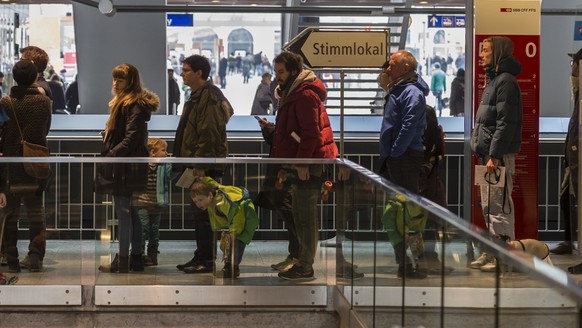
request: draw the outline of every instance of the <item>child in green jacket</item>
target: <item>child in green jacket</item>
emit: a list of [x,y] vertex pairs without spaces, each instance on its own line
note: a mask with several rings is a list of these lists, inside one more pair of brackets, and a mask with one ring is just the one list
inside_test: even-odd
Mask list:
[[194,182],[190,189],[190,196],[197,207],[203,210],[208,210],[211,226],[213,231],[221,229],[228,229],[228,233],[223,233],[221,240],[221,247],[225,253],[225,265],[223,269],[223,278],[236,278],[240,276],[240,271],[239,267],[245,248],[250,242],[259,223],[258,217],[253,204],[246,189],[230,186],[224,186],[209,177],[205,177],[200,181]]

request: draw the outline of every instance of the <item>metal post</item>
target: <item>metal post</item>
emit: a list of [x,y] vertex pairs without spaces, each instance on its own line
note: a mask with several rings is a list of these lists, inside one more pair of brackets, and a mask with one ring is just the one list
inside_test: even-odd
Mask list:
[[341,70],[340,73],[340,158],[343,159],[344,157],[344,84],[345,74],[344,70]]

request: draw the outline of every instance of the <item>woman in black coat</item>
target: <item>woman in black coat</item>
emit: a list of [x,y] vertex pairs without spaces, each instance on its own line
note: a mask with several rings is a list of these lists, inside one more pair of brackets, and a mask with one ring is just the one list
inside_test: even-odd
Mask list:
[[[101,154],[106,157],[148,157],[148,150],[147,146],[148,134],[147,122],[150,120],[151,114],[159,108],[159,100],[158,96],[143,88],[137,68],[129,64],[121,64],[113,69],[113,99],[109,102],[110,114],[103,137],[104,137]],[[110,266],[100,266],[99,270],[105,272],[116,272],[125,273],[129,272],[130,242],[131,244],[131,270],[136,271],[143,271],[144,267],[141,259],[141,225],[138,215],[137,206],[137,195],[141,192],[145,191],[147,182],[147,163],[119,163],[113,165],[113,182],[114,208],[118,222],[119,244],[119,252]]]

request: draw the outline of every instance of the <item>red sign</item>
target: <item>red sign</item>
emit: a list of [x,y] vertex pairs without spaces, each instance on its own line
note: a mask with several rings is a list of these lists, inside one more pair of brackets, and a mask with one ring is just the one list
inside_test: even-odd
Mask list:
[[[514,44],[514,57],[522,64],[522,71],[517,77],[522,95],[523,116],[522,129],[522,140],[520,152],[516,155],[516,171],[514,177],[514,187],[512,195],[514,201],[515,227],[515,234],[517,239],[533,238],[537,240],[538,228],[538,180],[539,164],[538,160],[539,132],[539,77],[540,57],[539,53],[540,35],[540,18],[541,0],[475,0],[475,11],[474,62],[478,64],[482,40],[491,36],[504,36],[510,38]],[[477,110],[486,81],[485,71],[475,64],[474,79],[474,115]],[[472,222],[484,228],[485,223],[479,201],[480,195],[479,188],[475,187],[472,194]]]

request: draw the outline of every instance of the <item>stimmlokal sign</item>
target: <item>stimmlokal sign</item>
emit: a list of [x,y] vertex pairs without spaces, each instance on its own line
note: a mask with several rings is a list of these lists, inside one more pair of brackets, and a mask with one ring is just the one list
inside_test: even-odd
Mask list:
[[388,53],[388,31],[352,31],[330,30],[321,30],[314,28],[308,28],[303,31],[282,48],[300,55],[304,58],[305,65],[311,68],[351,68],[372,67],[377,68],[382,66],[387,59]]

